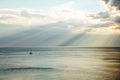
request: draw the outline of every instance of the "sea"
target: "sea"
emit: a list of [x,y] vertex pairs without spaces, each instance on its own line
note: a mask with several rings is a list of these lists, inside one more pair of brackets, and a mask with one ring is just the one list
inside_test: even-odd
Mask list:
[[[34,48],[18,47],[1,47],[0,50],[0,80],[120,80],[120,47],[38,47]],[[29,54],[31,50],[32,50],[32,54]]]

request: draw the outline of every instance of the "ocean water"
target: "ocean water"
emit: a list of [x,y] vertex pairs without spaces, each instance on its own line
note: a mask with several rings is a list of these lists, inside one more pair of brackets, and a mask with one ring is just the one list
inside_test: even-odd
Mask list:
[[119,47],[113,48],[115,47],[107,47],[99,48],[101,47],[95,48],[91,47],[93,48],[70,47],[54,47],[50,48],[32,48],[32,50],[33,54],[31,56],[29,53],[30,48],[0,48],[0,80],[120,80],[120,49]]

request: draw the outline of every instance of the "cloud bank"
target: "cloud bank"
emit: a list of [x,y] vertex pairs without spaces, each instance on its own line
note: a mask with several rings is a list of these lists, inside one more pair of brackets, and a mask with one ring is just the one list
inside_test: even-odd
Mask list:
[[[96,40],[102,38],[105,42],[110,36],[111,35],[119,35],[120,33],[120,0],[100,0],[100,1],[105,8],[107,10],[103,12],[88,12],[77,9],[74,7],[78,4],[76,2],[72,1],[70,1],[66,3],[55,6],[50,7],[48,10],[36,10],[25,8],[12,9],[8,8],[0,8],[0,39],[1,45],[8,44],[5,46],[10,45],[17,45],[17,43],[26,43],[26,45],[29,45],[31,42],[31,45],[35,45],[39,44],[48,45],[66,45],[64,46],[70,45],[75,43],[77,44],[80,43],[80,45],[92,45],[94,44],[90,42],[93,40]],[[102,40],[101,43],[99,40],[99,44],[103,44]],[[95,44],[96,46],[98,42],[95,42]],[[99,37],[97,36],[95,35],[99,35]],[[32,44],[32,42],[36,42],[34,43]],[[118,37],[115,38],[118,39]],[[55,41],[56,43],[53,42]],[[83,40],[84,38],[84,42]]]
[[112,33],[112,34],[116,33],[119,34],[120,32],[120,25],[119,27],[120,23],[120,0],[100,0],[100,1],[105,8],[107,10],[105,12],[101,12],[90,14],[89,16],[92,18],[94,25],[91,26],[96,27],[96,30],[99,30],[101,32],[102,30],[103,34],[105,30],[107,34],[108,31],[108,34]]

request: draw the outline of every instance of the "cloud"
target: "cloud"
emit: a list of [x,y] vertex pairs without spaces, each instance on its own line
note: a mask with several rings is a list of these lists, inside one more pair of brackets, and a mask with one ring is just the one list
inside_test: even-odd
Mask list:
[[[41,27],[48,24],[52,24],[54,25],[46,28],[44,26],[44,29],[55,28],[62,29],[66,29],[72,33],[78,33],[78,34],[83,32],[84,31],[90,34],[90,33],[94,33],[91,31],[95,31],[95,34],[105,34],[100,32],[103,30],[104,33],[104,28],[108,29],[107,30],[111,29],[109,30],[120,29],[118,28],[119,26],[120,19],[119,17],[120,15],[116,13],[120,13],[119,12],[117,8],[116,12],[109,11],[96,13],[92,14],[90,12],[86,12],[75,8],[75,6],[78,4],[74,1],[70,1],[59,5],[53,6],[48,9],[48,12],[45,11],[47,10],[36,10],[24,8],[15,9],[5,8],[0,8],[0,23],[1,27],[8,25],[8,27],[12,27],[10,26],[17,27],[21,27],[23,30],[26,27],[30,27],[37,26]],[[111,4],[108,4],[113,2],[111,1],[113,0],[102,0],[100,1],[104,1],[106,6]],[[117,7],[118,5],[119,4],[115,5],[116,2],[113,1],[114,2],[114,6],[113,4],[110,6]],[[86,30],[90,28],[92,29],[90,31],[86,31]],[[99,29],[99,30],[97,29],[98,27]],[[61,25],[60,27],[58,26]],[[64,26],[65,24],[65,28]],[[6,25],[3,25],[4,24]]]
[[100,0],[104,2],[106,6],[107,6],[111,9],[115,9],[114,8],[118,10],[120,10],[120,0]]
[[101,0],[103,1],[107,4],[110,0]]
[[113,19],[113,21],[119,24],[120,24],[120,16],[115,16]]
[[100,33],[103,29],[103,32],[105,28],[105,30],[109,30],[108,34],[110,32],[112,32],[112,35],[114,33],[118,33],[119,34],[120,33],[119,29],[120,25],[119,27],[120,23],[120,0],[99,0],[101,1],[105,4],[103,5],[106,6],[108,10],[104,11],[106,12],[101,12],[90,14],[89,17],[93,18],[91,19],[93,24],[93,27],[97,27],[95,28],[98,30],[97,28],[100,28],[99,32],[100,30]]
[[11,9],[7,8],[7,10],[5,7],[4,9],[0,9],[0,23],[6,24],[21,25],[31,25],[40,24],[44,23],[42,24],[47,23],[54,22],[54,20],[53,20],[48,16],[50,15],[47,15],[39,11],[35,11],[31,9],[22,9],[24,8],[18,9]]
[[[50,7],[48,11],[50,12],[46,12],[46,10],[36,10],[25,8],[19,8],[15,9],[14,7],[14,9],[8,8],[0,8],[0,26],[1,24],[0,28],[1,27],[7,26],[12,28],[11,29],[15,27],[19,27],[23,29],[25,29],[27,27],[31,27],[31,28],[35,26],[37,26],[41,27],[45,25],[49,24],[48,26],[52,24],[54,25],[49,27],[44,27],[44,29],[55,28],[62,29],[62,30],[66,29],[70,31],[72,32],[70,33],[82,33],[80,32],[86,29],[81,27],[87,27],[89,25],[89,21],[87,16],[86,16],[88,13],[74,8],[74,7],[77,3],[73,1],[70,1],[59,5],[58,5]],[[63,24],[65,24],[65,28],[64,26]],[[58,26],[61,25],[60,27]],[[4,24],[6,25],[3,25]]]
[[[80,13],[79,11],[77,12],[72,9],[73,5],[74,7],[76,3],[74,1],[70,1],[59,5],[50,7],[48,10],[50,12],[46,12],[46,10],[36,10],[25,8],[16,8],[18,9],[14,8],[15,9],[7,8],[0,8],[0,23],[6,24],[21,25],[27,26],[34,25],[38,25],[38,24],[40,25],[58,22],[60,21],[67,20],[74,18],[78,18],[76,17]],[[77,14],[75,17],[74,13],[74,11],[76,15]]]
[[[104,41],[108,39],[108,37],[104,35],[118,34],[120,34],[120,25],[119,27],[120,21],[120,16],[119,5],[116,0],[115,1],[111,0],[101,0],[108,9],[104,12],[99,12],[95,13],[87,12],[77,9],[74,7],[78,4],[76,2],[72,1],[58,5],[50,7],[48,10],[36,10],[25,8],[14,9],[8,8],[0,8],[0,38],[2,45],[6,44],[6,46],[11,45],[9,46],[14,45],[14,46],[22,43],[22,45],[29,45],[33,46],[40,45],[44,46],[45,45],[64,45],[62,46],[73,45],[76,43],[78,46],[79,44],[77,43],[88,45],[88,44],[93,45],[93,40],[96,41],[95,44],[100,44],[104,42]],[[104,36],[101,37],[98,35],[102,35]],[[97,39],[101,40],[101,41],[99,41]],[[102,41],[101,39],[105,39],[103,40]],[[3,41],[4,43],[4,44],[2,43]]]

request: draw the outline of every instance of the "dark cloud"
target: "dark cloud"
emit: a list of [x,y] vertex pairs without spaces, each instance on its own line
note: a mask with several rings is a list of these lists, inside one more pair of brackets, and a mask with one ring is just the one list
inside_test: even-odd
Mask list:
[[105,18],[109,18],[110,16],[109,12],[98,12],[100,13],[92,14],[89,16],[92,17],[94,19]]
[[113,19],[116,23],[120,24],[120,16],[117,16]]
[[120,23],[120,10],[119,12],[120,8],[120,0],[100,0],[106,3],[104,4],[110,9],[104,12],[100,12],[90,15],[90,18],[91,16],[94,20],[98,20],[99,22],[99,23],[92,25],[97,28],[107,27],[110,28],[108,27],[113,27],[114,25],[114,29],[119,29],[120,25],[119,27]]
[[110,16],[108,12],[101,12],[97,14],[101,16],[99,17],[105,18],[109,18]]
[[101,0],[103,1],[107,4],[110,0]]
[[116,7],[119,11],[120,9],[120,0],[101,0],[105,2],[105,4],[106,4],[112,7]]
[[111,6],[113,6],[118,7],[116,8],[120,10],[120,0],[111,0]]
[[107,22],[105,23],[100,23],[93,25],[93,26],[97,28],[109,27],[114,24]]

